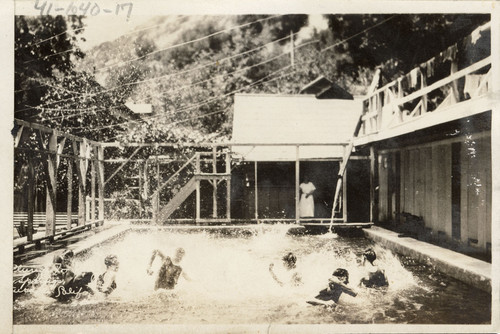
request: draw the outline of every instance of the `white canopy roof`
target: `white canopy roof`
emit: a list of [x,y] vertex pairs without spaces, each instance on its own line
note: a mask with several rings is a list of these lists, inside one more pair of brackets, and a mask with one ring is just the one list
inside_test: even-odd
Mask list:
[[316,99],[313,95],[284,95],[262,94],[237,94],[235,97],[232,142],[236,144],[262,144],[262,146],[233,146],[233,152],[245,160],[256,161],[295,161],[297,152],[295,146],[280,146],[274,144],[300,144],[299,159],[341,158],[344,152],[343,144],[347,144],[351,140],[357,122],[361,113],[361,100]]

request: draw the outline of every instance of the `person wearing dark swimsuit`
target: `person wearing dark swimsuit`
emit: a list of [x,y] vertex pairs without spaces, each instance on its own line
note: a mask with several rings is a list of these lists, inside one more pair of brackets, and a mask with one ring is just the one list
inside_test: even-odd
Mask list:
[[162,262],[160,269],[159,269],[154,288],[155,290],[160,289],[173,289],[177,283],[180,276],[182,274],[184,278],[188,279],[186,274],[182,270],[182,268],[179,264],[182,260],[184,256],[185,252],[183,248],[177,248],[173,261],[169,256],[165,256],[162,252],[158,250],[154,250],[151,257],[148,270],[147,271],[149,275],[153,275],[153,271],[151,270],[151,266],[156,257],[157,256],[161,258]]

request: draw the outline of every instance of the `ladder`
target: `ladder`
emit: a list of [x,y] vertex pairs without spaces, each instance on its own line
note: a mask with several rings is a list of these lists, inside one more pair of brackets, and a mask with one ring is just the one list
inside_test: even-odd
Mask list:
[[354,145],[354,140],[357,136],[360,130],[362,123],[362,116],[360,116],[356,125],[353,136],[350,142],[345,151],[337,176],[337,181],[334,199],[332,207],[330,222],[330,228],[332,227],[337,206],[341,205],[340,204],[340,194],[343,184],[343,177],[349,160],[351,156]]
[[[347,147],[342,160],[337,177],[337,182],[330,221],[330,230],[332,230],[334,218],[337,206],[339,206],[340,202],[340,192],[342,188],[343,184],[343,177],[349,160],[351,156],[354,145],[354,140],[358,135],[361,128],[363,122],[362,118],[363,114],[361,114],[356,125],[353,135],[352,139]],[[368,89],[367,95],[373,93],[378,87],[380,83],[381,76],[381,72],[380,68],[377,68],[374,74],[371,85]]]

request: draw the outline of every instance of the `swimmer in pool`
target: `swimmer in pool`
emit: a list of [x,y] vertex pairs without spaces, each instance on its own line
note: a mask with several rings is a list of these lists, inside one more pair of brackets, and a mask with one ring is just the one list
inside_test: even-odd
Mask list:
[[347,270],[342,268],[338,268],[332,273],[332,277],[328,281],[328,285],[326,289],[321,290],[314,300],[306,302],[313,305],[319,305],[331,307],[331,306],[335,307],[335,305],[339,302],[340,296],[344,293],[348,294],[354,297],[358,294],[351,288],[346,285],[349,283],[349,274]]
[[269,264],[269,269],[270,273],[273,278],[280,286],[284,286],[287,281],[291,286],[297,286],[302,284],[302,279],[300,275],[296,270],[296,264],[297,258],[292,252],[288,252],[282,259],[282,264],[286,271],[286,275],[290,277],[285,280],[278,278],[274,270],[274,263]]
[[368,248],[370,249],[365,250],[363,254],[363,265],[366,269],[366,274],[360,281],[359,285],[362,285],[368,288],[372,288],[387,287],[389,284],[384,270],[380,268],[376,265],[374,263],[376,259],[376,254],[372,248]]
[[119,263],[118,259],[116,255],[109,255],[105,258],[104,262],[106,266],[106,270],[103,274],[99,275],[97,282],[97,287],[98,291],[102,292],[106,297],[115,290],[117,286],[115,279],[116,277],[116,273],[119,268]]
[[94,280],[94,276],[92,272],[83,272],[79,275],[75,275],[73,268],[74,252],[71,250],[67,250],[61,254],[54,257],[51,269],[51,278],[49,282],[49,296],[56,299],[59,301],[69,301],[74,298],[79,298],[83,295],[94,294],[93,290],[88,285]]
[[181,274],[186,280],[190,280],[179,264],[182,260],[186,251],[182,248],[178,248],[173,259],[172,260],[169,256],[165,256],[162,252],[158,250],[154,250],[147,271],[148,275],[152,275],[153,271],[151,270],[151,266],[156,256],[160,257],[162,261],[162,264],[158,272],[158,275],[156,279],[154,289],[174,289],[175,285],[176,285]]

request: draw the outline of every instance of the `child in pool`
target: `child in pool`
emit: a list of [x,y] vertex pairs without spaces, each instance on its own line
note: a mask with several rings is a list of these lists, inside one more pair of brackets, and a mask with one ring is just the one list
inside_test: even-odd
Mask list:
[[376,259],[376,254],[372,248],[368,248],[370,249],[365,250],[363,254],[363,266],[365,266],[367,272],[365,276],[361,279],[359,284],[369,288],[387,287],[389,284],[384,270],[375,265],[374,262]]
[[182,260],[184,256],[185,252],[183,248],[178,248],[173,259],[172,260],[169,256],[165,256],[161,251],[157,250],[153,251],[152,255],[147,272],[150,276],[154,273],[151,269],[151,266],[157,255],[162,259],[162,264],[158,272],[157,279],[156,278],[154,289],[156,290],[161,288],[164,289],[173,289],[177,283],[181,273],[186,280],[190,280],[188,276],[182,271],[182,267],[179,265]]
[[321,290],[317,296],[315,296],[315,300],[307,301],[310,304],[315,305],[330,306],[334,306],[337,304],[342,293],[346,293],[354,297],[358,295],[354,290],[347,286],[349,279],[349,274],[347,270],[342,268],[337,268],[333,273],[331,278],[329,278],[327,288]]
[[93,272],[83,272],[77,276],[73,271],[73,266],[74,254],[72,250],[67,250],[60,255],[56,255],[54,258],[51,270],[50,296],[60,301],[69,301],[75,297],[80,298],[82,295],[93,294],[93,290],[88,286],[94,279]]
[[109,255],[105,258],[104,262],[106,266],[106,270],[103,274],[99,275],[97,282],[97,287],[98,291],[102,292],[107,296],[111,293],[116,289],[117,285],[115,280],[116,274],[119,268],[119,263],[118,259],[116,255]]
[[[297,258],[291,251],[282,258],[283,262],[282,262],[284,267],[289,275],[289,279],[287,280],[291,286],[297,286],[302,284],[302,279],[296,270],[296,264]],[[286,282],[284,282],[278,278],[274,271],[274,263],[271,263],[269,266],[270,273],[273,278],[280,286],[284,286]]]

